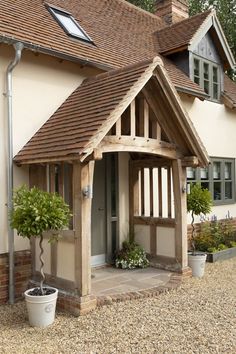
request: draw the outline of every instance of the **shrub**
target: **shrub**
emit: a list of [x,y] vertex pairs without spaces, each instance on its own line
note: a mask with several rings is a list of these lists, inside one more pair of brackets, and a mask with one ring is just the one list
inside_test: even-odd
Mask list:
[[144,268],[148,266],[149,262],[146,256],[146,254],[143,248],[135,242],[124,241],[122,245],[122,249],[118,252],[116,257],[115,264],[117,268],[128,269],[140,268]]

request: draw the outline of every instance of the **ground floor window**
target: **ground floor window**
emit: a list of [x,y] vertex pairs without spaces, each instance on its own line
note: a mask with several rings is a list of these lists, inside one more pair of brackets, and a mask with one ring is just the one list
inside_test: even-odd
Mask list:
[[223,204],[227,204],[235,202],[235,163],[234,159],[218,158],[211,158],[211,164],[206,168],[197,168],[195,169],[191,167],[187,168],[187,180],[188,184],[193,183],[201,183],[202,187],[207,189],[211,192],[213,200],[214,205]]

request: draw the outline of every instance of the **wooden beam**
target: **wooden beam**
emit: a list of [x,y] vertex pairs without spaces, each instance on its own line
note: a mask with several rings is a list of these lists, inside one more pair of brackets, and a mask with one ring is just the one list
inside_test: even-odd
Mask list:
[[55,241],[54,242],[50,244],[51,252],[51,275],[56,277],[57,275],[57,268],[58,256],[57,258],[58,252],[58,243],[59,242]]
[[171,199],[172,194],[171,191],[172,193],[171,184],[171,169],[169,166],[167,169],[167,193],[168,209],[168,216],[170,219],[172,215],[171,214],[172,209],[171,207],[172,197]]
[[187,210],[186,193],[182,191],[186,185],[186,168],[182,167],[181,160],[176,160],[172,162],[173,183],[175,206],[175,219],[176,223],[175,230],[175,252],[176,260],[180,265],[182,269],[186,268],[188,264],[187,257]]
[[195,156],[185,156],[187,157],[182,158],[182,166],[185,167],[198,167],[199,165],[199,161],[197,157]]
[[158,226],[174,228],[176,224],[176,223],[175,219],[169,218],[151,217],[139,216],[135,216],[134,219],[134,224],[143,225],[154,225]]
[[136,135],[136,117],[135,104],[135,100],[133,100],[130,105],[130,134],[132,138],[133,136],[133,139]]
[[151,168],[149,168],[149,172],[150,186],[150,216],[153,216],[153,197],[154,199],[153,190],[153,169]]
[[149,137],[149,106],[145,98],[144,101],[144,138],[148,139]]
[[92,190],[94,169],[94,161],[90,161],[85,164],[75,163],[73,166],[73,199],[75,242],[75,286],[77,293],[81,296],[89,295],[91,292],[91,267],[90,263],[91,255],[91,208],[92,204],[91,200],[91,196],[85,197],[83,191],[88,187]]
[[116,134],[117,136],[121,136],[121,117],[117,120],[116,125]]
[[146,139],[141,137],[137,137],[133,138],[129,136],[122,136],[119,138],[115,136],[106,136],[99,145],[98,147],[103,153],[108,152],[135,152],[146,153],[154,155],[162,156],[171,159],[175,159],[179,157],[179,155],[174,147],[167,143],[159,142],[155,139]]
[[159,217],[162,218],[163,209],[162,204],[163,204],[162,189],[162,169],[160,166],[158,169],[158,196],[159,212]]

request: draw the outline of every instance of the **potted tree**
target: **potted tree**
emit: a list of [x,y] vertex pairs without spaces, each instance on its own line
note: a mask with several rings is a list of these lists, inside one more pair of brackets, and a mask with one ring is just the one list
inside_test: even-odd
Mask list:
[[[40,190],[36,187],[29,189],[25,186],[23,186],[14,193],[13,200],[13,207],[10,214],[11,227],[17,230],[18,235],[29,239],[32,237],[39,237],[39,244],[40,252],[39,257],[41,266],[40,267],[41,279],[39,287],[30,289],[25,292],[25,296],[30,325],[38,327],[45,327],[54,322],[55,316],[55,310],[58,293],[58,289],[47,287],[43,287],[45,277],[43,269],[44,264],[43,255],[43,232],[50,230],[60,230],[68,225],[70,216],[69,207],[59,195],[50,193]],[[49,240],[50,243],[57,237],[58,233],[55,233]]]
[[194,215],[198,216],[202,214],[205,215],[211,211],[212,201],[210,192],[206,189],[202,188],[200,184],[194,184],[196,185],[191,185],[190,192],[187,196],[187,211],[191,213],[192,220],[191,223],[192,228],[190,242],[191,240],[191,246],[192,250],[188,255],[188,261],[189,265],[192,269],[192,275],[196,277],[201,277],[204,275],[205,265],[207,255],[205,253],[201,253],[196,251],[195,238],[196,234],[195,236]]

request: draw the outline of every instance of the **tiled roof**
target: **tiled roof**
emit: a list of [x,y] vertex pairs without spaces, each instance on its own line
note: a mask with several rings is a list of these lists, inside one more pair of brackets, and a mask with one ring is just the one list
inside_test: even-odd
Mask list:
[[157,39],[158,43],[158,49],[159,53],[168,53],[186,47],[191,41],[193,37],[197,32],[201,26],[211,13],[211,10],[210,10],[194,16],[172,25],[168,27],[162,29],[156,32]]
[[224,92],[223,96],[224,102],[229,108],[233,108],[236,109],[236,82],[232,81],[227,75],[225,75],[224,82]]
[[[75,60],[80,60],[102,66],[107,66],[111,68],[117,68],[151,58],[157,55],[157,43],[155,32],[165,26],[162,20],[158,17],[140,9],[123,0],[66,0],[50,0],[49,3],[56,5],[70,12],[95,43],[95,45],[84,42],[80,40],[71,39],[58,24],[46,8],[44,1],[38,0],[0,0],[0,41],[4,35],[5,38],[24,41],[28,47],[32,47],[42,52],[50,51],[51,55],[61,56],[66,55]],[[203,92],[197,85],[193,84],[189,78],[169,62],[167,66],[168,72],[174,83],[185,88],[192,89],[201,96]]]
[[[166,85],[172,93],[172,99],[177,100],[176,104],[180,105],[178,96],[167,78],[160,59],[157,57],[152,60],[145,61],[138,64],[134,64],[124,68],[111,71],[86,80],[77,88],[45,124],[38,131],[15,157],[14,161],[20,164],[37,162],[54,161],[75,159],[84,154],[90,154],[108,132],[127,107],[152,77],[155,71],[158,67]],[[201,161],[206,164],[207,158],[205,152],[190,120],[184,111],[180,109],[180,118],[176,119],[176,128],[180,129],[178,125],[180,119],[185,128],[181,132],[184,142],[189,147],[189,151],[200,155]]]

